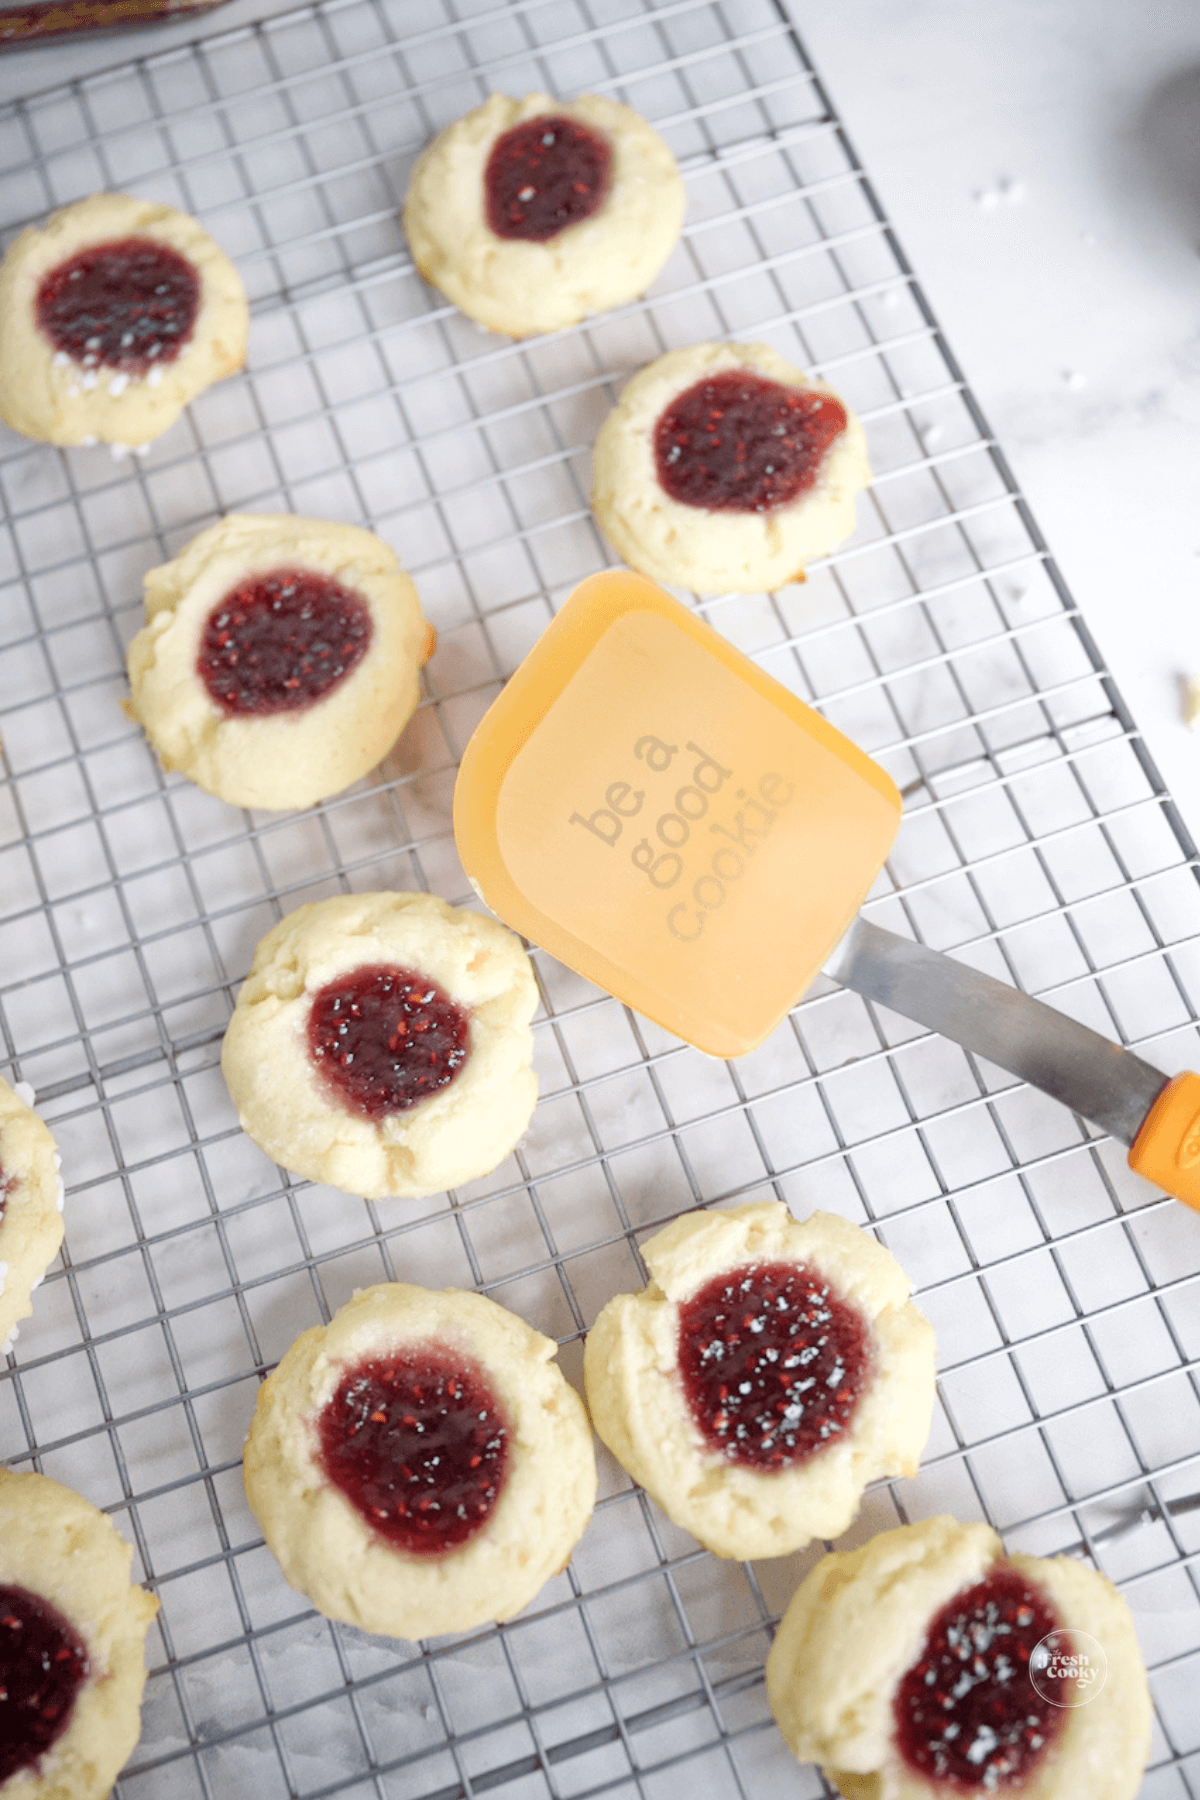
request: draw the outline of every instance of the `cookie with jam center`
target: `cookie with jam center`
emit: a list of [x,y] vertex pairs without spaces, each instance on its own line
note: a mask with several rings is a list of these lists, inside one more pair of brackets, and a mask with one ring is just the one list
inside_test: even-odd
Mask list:
[[63,446],[102,442],[136,448],[151,443],[174,423],[182,409],[214,382],[240,369],[246,355],[249,315],[243,284],[233,263],[194,218],[175,209],[122,194],[100,193],[58,210],[40,227],[29,227],[14,240],[0,266],[0,419],[25,435]]
[[683,1215],[641,1247],[652,1281],[641,1293],[618,1295],[603,1308],[585,1342],[585,1381],[595,1429],[623,1466],[673,1519],[718,1555],[749,1558],[789,1554],[815,1538],[836,1536],[852,1522],[866,1484],[882,1475],[914,1474],[929,1428],[934,1392],[933,1329],[909,1299],[911,1285],[895,1260],[873,1237],[834,1215],[818,1212],[800,1224],[781,1203],[761,1203]]
[[855,497],[871,480],[862,425],[830,387],[808,377],[764,344],[703,343],[659,357],[635,375],[600,428],[594,448],[592,505],[604,533],[628,565],[655,579],[700,592],[760,592],[803,579],[808,562],[830,553],[855,530]]
[[440,132],[416,162],[405,203],[404,224],[416,266],[455,306],[488,329],[517,337],[560,329],[636,298],[655,280],[679,238],[685,203],[683,183],[671,151],[661,137],[634,110],[603,96],[585,95],[570,104],[537,92],[518,100],[497,94]]
[[341,895],[296,909],[262,939],[226,1032],[221,1066],[244,1130],[269,1156],[293,1172],[367,1198],[431,1195],[488,1174],[511,1152],[529,1124],[538,1093],[530,1022],[538,1001],[531,964],[518,938],[495,920],[422,893]]
[[554,1360],[555,1345],[504,1308],[474,1293],[387,1282],[361,1291],[325,1325],[302,1334],[261,1388],[245,1452],[246,1495],[286,1579],[326,1615],[372,1632],[412,1639],[468,1629],[519,1613],[565,1565],[590,1516],[596,1491],[595,1457],[586,1412]]
[[145,1673],[143,1640],[158,1609],[158,1600],[130,1581],[131,1551],[111,1522],[82,1496],[38,1473],[0,1470],[0,1790],[13,1796],[68,1795],[74,1800],[103,1800],[138,1740]]
[[767,1694],[779,1728],[798,1759],[820,1763],[848,1800],[968,1800],[1000,1793],[1014,1800],[1134,1800],[1150,1750],[1151,1702],[1132,1617],[1122,1596],[1102,1574],[1073,1557],[1008,1556],[991,1527],[940,1516],[878,1534],[855,1550],[825,1555],[810,1571],[783,1616],[767,1664]]
[[309,806],[342,790],[377,766],[417,708],[420,672],[435,643],[413,584],[388,544],[361,527],[288,515],[231,514],[190,541],[173,561],[150,570],[145,577],[146,624],[128,647],[129,713],[143,726],[165,769],[177,770],[230,804],[273,810]]

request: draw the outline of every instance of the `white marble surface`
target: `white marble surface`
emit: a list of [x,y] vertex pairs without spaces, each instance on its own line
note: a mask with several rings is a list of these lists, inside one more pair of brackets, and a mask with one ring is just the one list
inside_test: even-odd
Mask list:
[[1200,840],[1200,738],[1183,723],[1182,685],[1200,666],[1200,16],[1194,0],[1158,0],[1146,8],[1121,0],[935,0],[792,0],[793,16],[913,265],[1194,837]]
[[[1195,0],[1155,0],[1151,8],[1120,0],[880,0],[789,0],[792,13],[932,303],[1193,834],[1200,841],[1200,737],[1183,724],[1183,683],[1200,669],[1200,16]],[[0,99],[283,9],[288,0],[235,0],[202,23],[0,57]]]

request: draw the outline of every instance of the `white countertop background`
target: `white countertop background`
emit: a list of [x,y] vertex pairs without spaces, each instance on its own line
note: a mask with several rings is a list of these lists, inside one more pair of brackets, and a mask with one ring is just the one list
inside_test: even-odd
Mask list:
[[966,0],[792,0],[794,18],[926,293],[1192,833],[1200,839],[1200,738],[1184,725],[1182,698],[1187,676],[1200,672],[1200,8],[1188,0],[993,0],[985,7]]

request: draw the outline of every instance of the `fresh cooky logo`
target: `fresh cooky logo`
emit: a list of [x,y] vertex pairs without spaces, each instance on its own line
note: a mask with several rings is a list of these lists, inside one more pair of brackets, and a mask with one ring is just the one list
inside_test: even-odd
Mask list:
[[1029,1672],[1032,1685],[1042,1699],[1056,1706],[1073,1708],[1087,1704],[1102,1690],[1107,1677],[1107,1659],[1102,1646],[1089,1634],[1079,1631],[1056,1630],[1041,1639],[1030,1654]]

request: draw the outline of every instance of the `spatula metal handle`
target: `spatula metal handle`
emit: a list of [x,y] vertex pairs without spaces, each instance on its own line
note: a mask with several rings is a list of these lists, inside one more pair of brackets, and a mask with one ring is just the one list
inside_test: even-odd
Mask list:
[[1131,1168],[1200,1212],[1200,1075],[1185,1073],[1171,1079],[1141,1058],[1054,1008],[962,962],[857,917],[825,965],[825,973],[864,996],[934,1030],[1038,1087],[1128,1146]]

